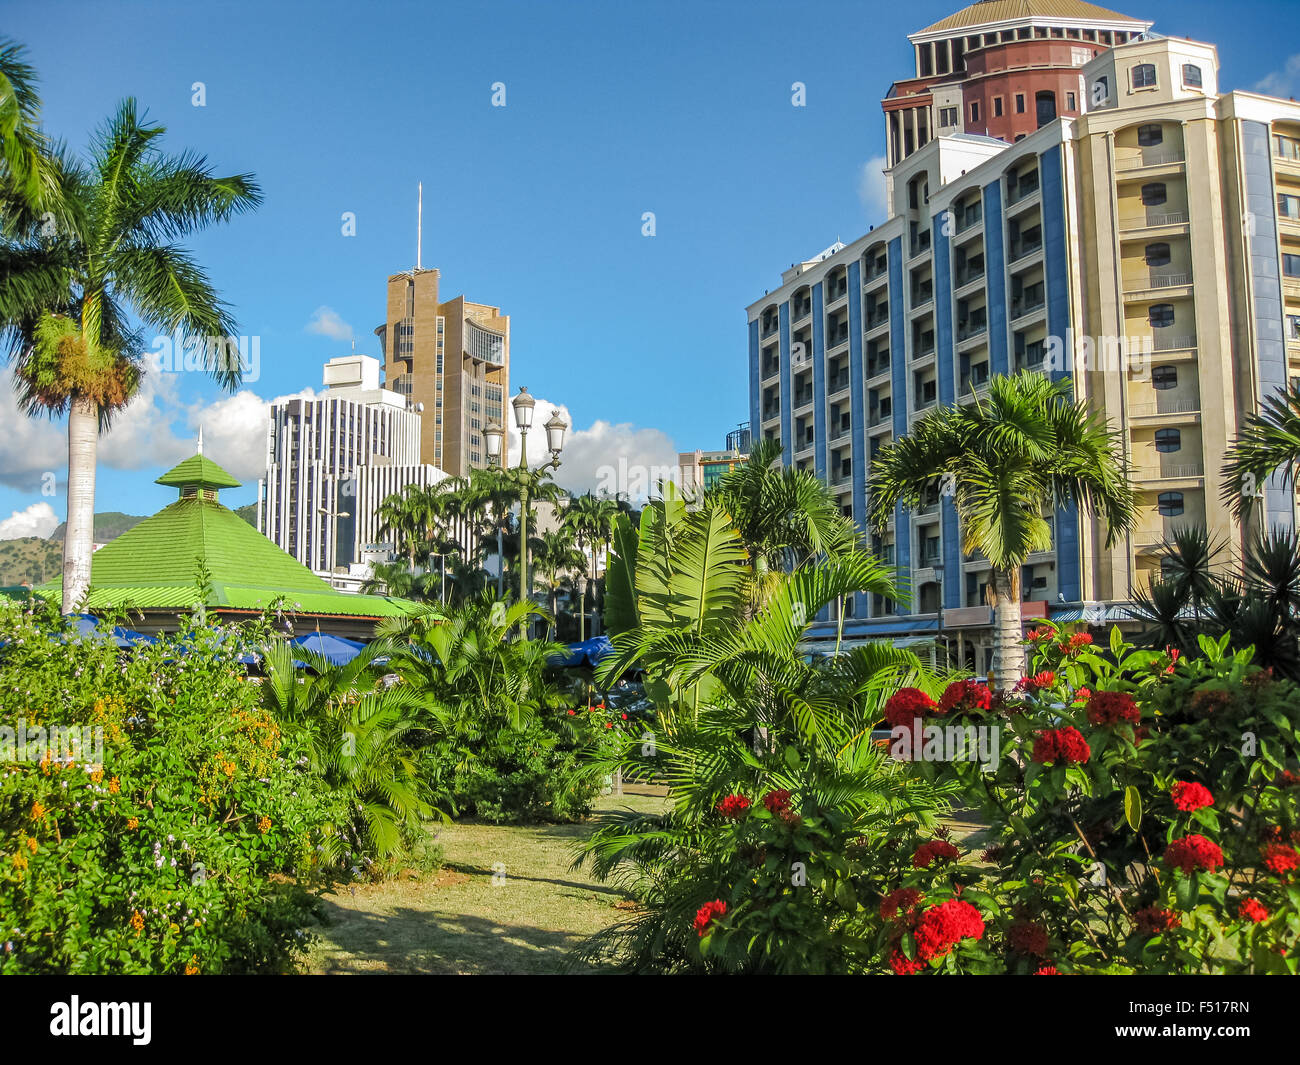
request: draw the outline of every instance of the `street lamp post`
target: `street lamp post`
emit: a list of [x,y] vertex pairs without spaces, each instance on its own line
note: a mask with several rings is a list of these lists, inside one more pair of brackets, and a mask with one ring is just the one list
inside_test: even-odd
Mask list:
[[[516,426],[519,430],[521,445],[518,469],[525,474],[521,478],[520,550],[520,599],[526,601],[531,599],[531,575],[529,571],[528,552],[529,497],[530,485],[527,461],[527,435],[532,425],[535,400],[528,392],[526,387],[521,387],[520,391],[511,401]],[[560,467],[560,456],[569,424],[556,412],[544,425],[551,458],[536,469],[536,473]],[[490,463],[499,461],[501,468],[505,469],[504,428],[496,422],[490,422],[482,430]]]
[[329,563],[330,586],[333,588],[334,571],[336,567],[337,551],[338,523],[339,519],[351,517],[350,512],[336,510],[329,507],[321,506],[317,508],[320,514],[333,519],[331,534],[329,540],[330,544]]

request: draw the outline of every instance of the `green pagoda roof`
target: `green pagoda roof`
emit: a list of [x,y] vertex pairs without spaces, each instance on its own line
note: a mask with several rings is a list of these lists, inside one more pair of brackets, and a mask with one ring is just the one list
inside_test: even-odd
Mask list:
[[[399,617],[411,612],[407,604],[379,596],[342,593],[333,588],[215,498],[216,491],[183,496],[96,551],[92,557],[91,589],[86,608],[189,609],[198,602],[200,581],[205,586],[204,604],[213,609],[261,610],[283,595],[295,612],[367,618]],[[202,455],[194,455],[157,480],[157,484],[237,487],[241,483]],[[41,595],[60,601],[62,577],[37,589]]]
[[155,483],[162,485],[182,487],[191,485],[205,488],[240,487],[240,482],[211,460],[199,453],[183,461],[157,479]]

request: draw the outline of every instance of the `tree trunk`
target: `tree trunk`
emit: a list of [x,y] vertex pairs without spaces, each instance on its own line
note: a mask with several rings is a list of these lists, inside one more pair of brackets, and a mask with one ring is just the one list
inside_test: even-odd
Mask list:
[[1018,568],[1007,571],[993,571],[994,645],[993,659],[994,687],[1008,691],[1024,676],[1025,653],[1020,601],[1020,572]]
[[68,452],[67,517],[63,558],[62,613],[67,614],[77,611],[90,586],[93,548],[93,529],[98,423],[98,411],[94,401],[79,395],[72,398],[68,420]]

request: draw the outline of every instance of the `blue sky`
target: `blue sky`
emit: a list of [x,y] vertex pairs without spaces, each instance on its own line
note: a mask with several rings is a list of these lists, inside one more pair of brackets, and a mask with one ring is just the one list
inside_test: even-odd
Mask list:
[[[220,172],[254,172],[266,193],[262,209],[191,241],[247,335],[261,337],[261,377],[237,403],[192,373],[154,384],[103,449],[96,509],[152,514],[170,495],[151,480],[186,451],[196,424],[247,467],[260,446],[259,402],[320,384],[320,366],[351,343],[306,328],[323,306],[353,329],[358,351],[378,355],[373,329],[382,317],[385,277],[415,264],[415,182],[425,185],[424,265],[440,267],[444,292],[500,305],[512,320],[512,382],[567,408],[590,453],[631,455],[715,447],[748,412],[744,307],[779,282],[780,269],[882,219],[862,172],[884,150],[879,98],[911,65],[906,35],[958,9],[955,0],[901,4],[728,2],[654,3],[495,2],[491,4],[352,2],[201,4],[8,0],[2,31],[25,44],[40,74],[46,127],[78,149],[119,98],[133,94],[167,130],[167,145],[204,152]],[[1254,88],[1264,80],[1284,95],[1300,93],[1294,3],[1159,2],[1118,7],[1154,21],[1158,31],[1217,43],[1225,88]],[[44,501],[64,516],[61,426],[19,425],[6,401],[0,477],[0,519]],[[807,84],[807,107],[790,106],[794,81]],[[56,475],[58,495],[42,497],[40,474]],[[506,85],[506,107],[490,106],[494,82]],[[342,214],[356,214],[356,237],[341,235]],[[645,211],[656,213],[656,236],[640,234]],[[205,84],[206,107],[191,105],[194,82]],[[248,484],[228,502],[251,502],[256,488]]]

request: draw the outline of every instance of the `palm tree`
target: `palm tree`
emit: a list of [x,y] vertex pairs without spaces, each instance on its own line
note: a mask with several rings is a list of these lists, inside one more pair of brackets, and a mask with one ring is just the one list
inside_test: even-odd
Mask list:
[[1234,508],[1241,520],[1245,520],[1269,477],[1280,471],[1283,486],[1289,488],[1300,486],[1300,385],[1293,385],[1287,392],[1278,391],[1264,398],[1261,410],[1247,415],[1244,426],[1230,447],[1222,470],[1223,482],[1220,495],[1225,503]]
[[751,570],[750,611],[755,611],[771,595],[774,574],[784,570],[793,571],[819,560],[837,557],[858,547],[858,532],[825,484],[809,472],[779,466],[782,452],[779,440],[757,441],[747,462],[726,473],[705,494],[706,500],[712,500],[726,509],[744,544]]
[[[323,656],[277,640],[263,649],[267,677],[258,690],[263,705],[285,728],[301,731],[310,745],[312,768],[331,788],[347,795],[345,823],[338,826],[351,841],[382,858],[406,851],[419,837],[422,822],[440,813],[425,799],[426,786],[418,773],[410,745],[437,724],[424,712],[422,696],[408,685],[379,689],[374,658],[390,649],[381,644],[371,644],[347,664],[339,667]],[[303,661],[311,672],[305,674],[294,667],[295,660]]]
[[380,504],[376,511],[379,535],[383,537],[392,536],[396,553],[406,555],[410,572],[414,573],[419,531],[419,508],[412,491],[417,486],[407,486],[402,492],[390,494]]
[[936,489],[953,495],[965,553],[983,552],[992,567],[991,593],[994,609],[994,676],[999,686],[1013,685],[1024,673],[1020,575],[1027,554],[1053,547],[1052,526],[1043,513],[1074,503],[1099,515],[1106,525],[1108,547],[1135,521],[1136,501],[1117,434],[1072,397],[1068,380],[1053,382],[1038,374],[1022,373],[1011,377],[993,376],[987,397],[934,411],[914,425],[913,431],[880,450],[868,479],[871,524],[883,528],[899,508],[920,509]]
[[40,101],[36,91],[36,71],[24,60],[25,48],[10,39],[0,37],[0,233],[12,236],[31,226],[47,211],[56,224],[66,224],[59,184],[60,158],[41,130],[39,123]]
[[[570,531],[578,551],[582,554],[584,574],[592,583],[595,579],[595,564],[596,544],[605,539],[607,526],[612,536],[612,522],[614,511],[611,501],[597,497],[589,492],[584,495],[571,498],[563,514],[562,525]],[[580,638],[585,636],[585,622],[587,610],[587,586],[584,586],[580,608]]]
[[240,360],[229,353],[236,324],[204,271],[178,240],[259,205],[262,194],[250,174],[216,178],[204,158],[188,153],[165,155],[159,144],[164,128],[146,123],[129,98],[94,136],[88,166],[70,162],[60,168],[61,191],[76,226],[49,233],[35,226],[0,247],[0,318],[19,388],[19,405],[27,414],[68,415],[68,490],[62,600],[63,611],[74,611],[90,585],[96,443],[100,432],[135,393],[141,376],[145,334],[129,325],[128,314],[164,334],[177,332],[205,343],[204,367],[225,389],[237,389],[243,375]]
[[557,594],[562,582],[561,577],[567,573],[583,571],[587,559],[577,547],[571,531],[562,525],[559,529],[543,532],[538,539],[534,559],[535,568],[545,581],[551,613],[554,618],[557,614]]

